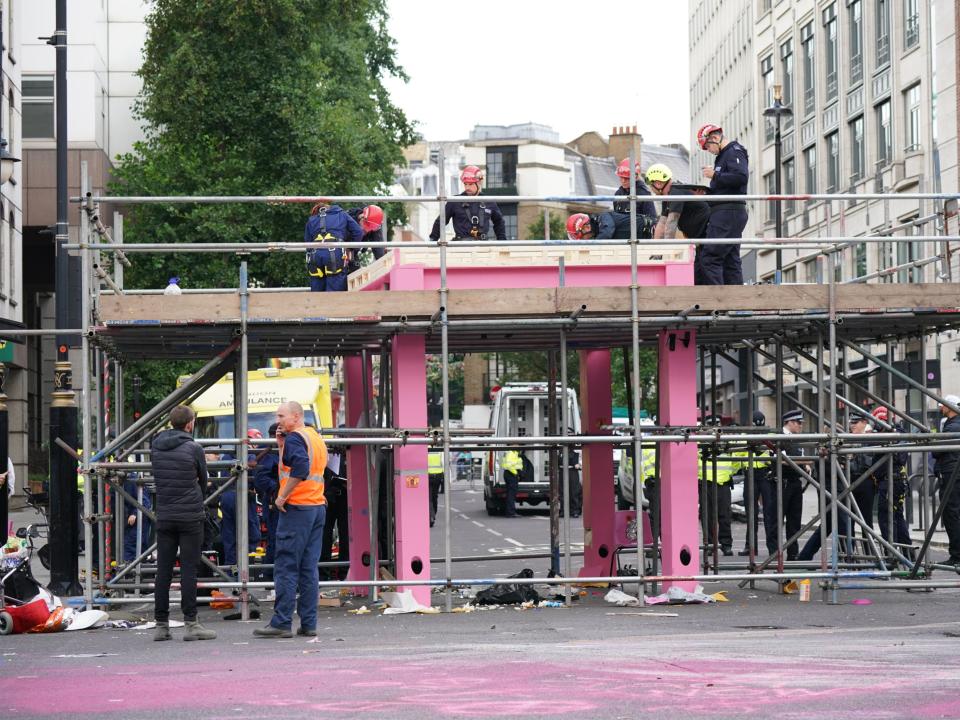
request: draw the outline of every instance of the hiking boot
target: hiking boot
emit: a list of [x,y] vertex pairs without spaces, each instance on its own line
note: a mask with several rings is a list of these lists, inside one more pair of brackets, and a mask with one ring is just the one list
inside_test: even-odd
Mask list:
[[206,640],[211,640],[217,637],[216,632],[205,628],[197,620],[184,622],[186,630],[183,641]]
[[315,628],[305,628],[301,626],[296,632],[297,636],[315,637],[317,636],[317,632]]
[[171,640],[172,638],[168,621],[157,621],[154,636],[154,641],[162,641]]
[[269,625],[262,628],[258,628],[253,631],[253,635],[256,637],[267,638],[292,638],[293,635],[290,629],[284,629]]

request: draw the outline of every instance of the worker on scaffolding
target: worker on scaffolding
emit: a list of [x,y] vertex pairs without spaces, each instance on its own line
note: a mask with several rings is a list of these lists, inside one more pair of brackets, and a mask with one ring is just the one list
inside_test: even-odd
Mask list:
[[347,211],[348,215],[356,221],[363,233],[360,243],[363,246],[351,252],[348,261],[348,274],[358,270],[361,266],[359,254],[369,250],[376,261],[384,255],[386,249],[382,247],[371,247],[370,243],[381,243],[386,241],[382,227],[384,219],[384,212],[378,205],[369,205],[352,208]]
[[[450,200],[445,204],[444,217],[444,227],[453,220],[454,240],[487,240],[492,226],[496,239],[503,241],[507,239],[503,215],[495,202],[485,200],[465,201]],[[482,182],[484,177],[483,171],[475,165],[468,165],[461,172],[460,179],[465,189],[458,197],[476,197],[480,195]],[[431,240],[438,241],[441,233],[440,218],[435,220],[430,236]]]
[[[639,161],[635,165],[635,175],[631,170],[629,157],[619,163],[616,173],[618,177],[620,185],[615,192],[615,195],[629,195],[631,175],[635,177],[635,195],[642,196],[651,196],[650,190],[644,183]],[[655,222],[657,218],[656,208],[652,201],[638,201],[636,203],[636,214],[645,215]],[[613,202],[613,212],[630,214],[630,202],[625,200]]]
[[[703,177],[710,181],[708,194],[719,195],[746,195],[749,177],[749,161],[746,149],[736,141],[725,138],[722,127],[709,123],[700,128],[697,135],[698,144],[703,150],[716,156],[715,163],[702,169]],[[701,251],[700,269],[704,282],[698,284],[725,285],[742,285],[743,281],[739,242],[728,244],[706,244]],[[745,201],[718,201],[710,203],[710,217],[705,238],[741,239],[748,217]]]
[[[960,461],[960,453],[951,449],[933,453],[936,474],[939,479],[939,489],[940,501],[943,506],[942,521],[948,537],[949,553],[947,564],[956,566],[960,572],[960,471],[957,466]],[[941,403],[939,407],[941,414],[945,420],[941,428],[941,433],[960,433],[960,415],[950,407]],[[960,406],[960,398],[956,395],[946,395],[943,399],[955,407]]]
[[[913,545],[904,513],[905,501],[908,490],[907,473],[908,454],[905,450],[885,455],[885,461],[874,471],[877,493],[877,518],[882,537],[890,543],[908,547]],[[903,426],[892,418],[888,408],[882,405],[875,408],[871,413],[874,423],[878,425],[881,432],[904,432]],[[891,501],[891,484],[892,486],[893,532],[891,537],[889,525]]]
[[[701,506],[706,509],[707,530],[705,535],[713,545],[719,544],[723,556],[733,556],[731,491],[733,478],[739,467],[737,461],[731,459],[729,447],[714,443],[701,443],[700,448],[700,458],[698,478],[706,481],[706,497],[701,499]],[[723,419],[718,415],[705,416],[704,425],[708,428],[719,428]]]
[[[572,240],[595,239],[601,240],[610,239],[630,239],[631,235],[630,226],[630,214],[618,212],[604,212],[596,214],[577,213],[569,216],[566,225],[568,239]],[[653,219],[643,214],[637,214],[636,219],[636,237],[640,239],[650,239],[655,224]]]
[[[308,243],[347,242],[361,242],[364,234],[359,224],[345,211],[339,206],[324,200],[314,205],[305,227],[304,242]],[[327,246],[306,251],[306,261],[311,291],[345,291],[347,287],[347,267],[351,253],[342,247]]]
[[[653,232],[653,238],[671,240],[677,237],[677,231],[681,232],[683,237],[689,239],[704,239],[710,215],[710,209],[706,201],[695,201],[673,202],[663,201],[661,215]],[[646,178],[656,196],[695,196],[694,191],[688,188],[678,187],[674,182],[671,169],[663,164],[654,164],[647,169]],[[700,262],[703,247],[697,244],[694,266],[694,283],[700,285],[710,284],[701,270]]]

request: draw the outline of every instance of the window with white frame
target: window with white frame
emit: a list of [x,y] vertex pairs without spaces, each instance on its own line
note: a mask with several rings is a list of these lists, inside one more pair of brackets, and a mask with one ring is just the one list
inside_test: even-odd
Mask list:
[[35,139],[50,139],[55,137],[54,106],[54,75],[24,75],[21,80],[22,108],[22,133],[24,138]]
[[[782,92],[782,104],[792,107],[794,103],[794,65],[793,44],[793,40],[787,40],[780,46]],[[784,126],[788,128],[792,126],[793,122],[793,114],[789,114],[784,119]]]
[[[764,95],[765,107],[771,107],[773,103],[774,69],[773,56],[769,55],[762,59],[760,64],[761,80]],[[769,143],[774,140],[775,130],[773,121],[770,117],[765,117],[765,132],[764,130],[765,141]]]
[[877,135],[877,162],[880,167],[885,167],[893,160],[893,131],[891,111],[891,102],[889,98],[875,107]]
[[834,2],[823,11],[825,62],[825,73],[826,89],[825,96],[828,103],[836,99],[838,95],[838,42],[836,8]]
[[803,72],[803,111],[805,116],[811,116],[815,110],[815,71],[816,65],[815,58],[814,21],[805,24],[801,30],[802,68]]
[[919,44],[920,38],[920,27],[919,0],[904,0],[904,45],[906,50]]
[[850,83],[853,87],[863,80],[863,33],[862,0],[849,0],[848,7],[849,49],[849,60]]
[[905,151],[910,152],[919,150],[921,146],[921,114],[920,107],[921,99],[920,84],[918,83],[908,88],[904,93],[905,131]]
[[864,117],[861,115],[849,123],[851,150],[851,182],[857,182],[865,176],[866,168],[864,126]]
[[890,0],[876,0],[875,10],[876,68],[880,69],[888,65],[890,61]]
[[825,137],[825,146],[826,150],[825,155],[827,184],[826,193],[836,193],[840,187],[840,159],[839,136],[839,132],[833,132]]

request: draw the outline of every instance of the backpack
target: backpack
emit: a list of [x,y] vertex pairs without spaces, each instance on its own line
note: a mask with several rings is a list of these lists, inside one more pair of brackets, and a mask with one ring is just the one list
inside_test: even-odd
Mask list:
[[[307,250],[306,255],[306,263],[309,269],[315,268],[325,270],[327,274],[335,274],[343,270],[346,264],[345,255],[343,248],[333,248],[325,251],[329,261],[323,262],[317,257],[319,250]],[[320,229],[313,241],[323,243],[327,241],[340,241],[344,240],[328,230],[327,225],[326,208],[320,208],[318,215],[320,223]]]

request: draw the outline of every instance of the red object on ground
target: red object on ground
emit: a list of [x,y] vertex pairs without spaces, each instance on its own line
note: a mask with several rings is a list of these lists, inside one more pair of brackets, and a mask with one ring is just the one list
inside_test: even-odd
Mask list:
[[13,634],[19,634],[24,633],[36,626],[45,623],[51,614],[47,606],[46,601],[42,598],[38,598],[24,605],[16,606],[9,605],[4,609],[13,619]]

